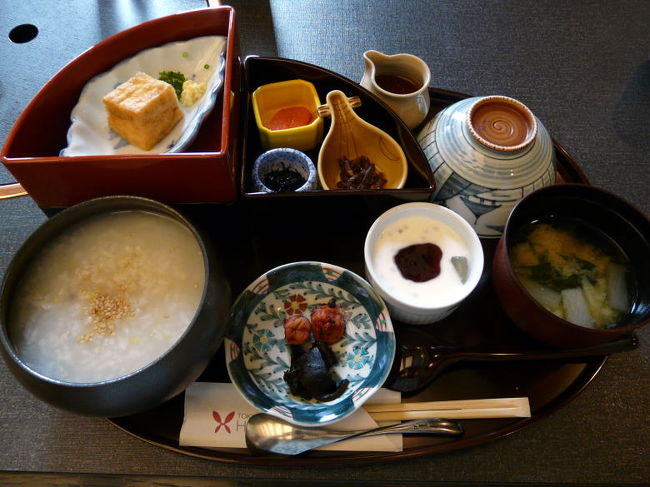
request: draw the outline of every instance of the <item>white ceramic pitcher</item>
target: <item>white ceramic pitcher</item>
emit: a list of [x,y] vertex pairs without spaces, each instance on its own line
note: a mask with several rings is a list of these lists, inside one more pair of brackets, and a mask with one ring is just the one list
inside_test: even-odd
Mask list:
[[377,51],[370,50],[363,53],[365,70],[360,85],[377,95],[394,110],[410,129],[417,127],[424,119],[429,111],[430,103],[428,88],[430,81],[430,71],[426,63],[416,56],[409,54],[403,54],[387,55]]

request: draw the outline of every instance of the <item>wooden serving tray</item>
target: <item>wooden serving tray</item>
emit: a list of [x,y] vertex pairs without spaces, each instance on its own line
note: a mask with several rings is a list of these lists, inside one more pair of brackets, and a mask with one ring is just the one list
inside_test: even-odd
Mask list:
[[[530,400],[531,418],[463,420],[465,435],[457,439],[406,435],[403,452],[350,452],[316,451],[294,458],[275,456],[253,456],[247,449],[205,449],[179,446],[178,440],[183,418],[183,394],[145,413],[109,420],[116,426],[145,441],[184,454],[223,462],[266,465],[306,465],[383,462],[467,448],[507,436],[541,419],[569,402],[589,384],[606,361],[607,355],[588,358],[485,363],[475,362],[460,363],[446,370],[424,390],[403,400],[407,402],[527,396]],[[348,199],[332,204],[334,197],[310,198],[310,204],[304,205],[294,198],[285,205],[252,204],[254,197],[241,199],[231,205],[211,207],[209,211],[186,208],[195,223],[219,248],[226,259],[226,272],[235,296],[262,273],[278,265],[301,260],[314,260],[336,264],[364,276],[363,245],[368,228],[391,201],[385,200],[379,206],[365,199]],[[483,276],[476,290],[450,317],[436,324],[425,326],[410,326],[394,321],[398,343],[414,342],[446,345],[473,351],[503,352],[540,350],[545,347],[526,336],[510,322],[498,304],[491,281],[491,264],[497,239],[485,239],[483,243],[486,263]],[[571,156],[555,143],[560,181],[587,183],[586,178]],[[199,380],[211,382],[229,382],[222,348]],[[432,106],[430,115],[469,95],[430,88]]]

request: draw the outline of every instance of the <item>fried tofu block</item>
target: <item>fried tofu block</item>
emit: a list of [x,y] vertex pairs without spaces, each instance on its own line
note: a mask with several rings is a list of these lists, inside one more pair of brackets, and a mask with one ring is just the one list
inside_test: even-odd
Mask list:
[[183,116],[174,88],[170,84],[156,79],[144,73],[138,73],[131,78],[114,89],[102,99],[107,112],[109,127],[130,143],[145,150],[149,150],[168,134]]

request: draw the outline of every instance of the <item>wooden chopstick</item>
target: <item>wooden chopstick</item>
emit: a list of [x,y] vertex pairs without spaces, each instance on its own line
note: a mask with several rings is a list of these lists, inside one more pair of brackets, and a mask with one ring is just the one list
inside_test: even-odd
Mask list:
[[450,419],[476,419],[522,417],[530,417],[531,413],[528,398],[522,397],[518,398],[507,398],[422,402],[391,404],[367,404],[363,407],[375,421],[421,419],[439,417]]

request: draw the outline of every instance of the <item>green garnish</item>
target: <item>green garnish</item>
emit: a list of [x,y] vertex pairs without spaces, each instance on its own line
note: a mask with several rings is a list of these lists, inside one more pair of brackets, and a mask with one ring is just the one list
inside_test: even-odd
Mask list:
[[544,261],[539,264],[531,266],[521,266],[527,272],[530,279],[544,286],[559,292],[565,289],[579,287],[581,282],[581,276],[577,274],[569,276],[562,276],[548,261]]
[[596,265],[593,263],[575,256],[564,256],[565,259],[573,258],[576,263],[583,271],[588,272],[594,271],[596,269]]
[[210,66],[209,64],[204,64],[204,69],[207,70],[211,67]]
[[168,71],[161,71],[159,74],[159,80],[166,82],[172,85],[175,91],[179,100],[181,97],[183,84],[186,79],[184,75],[180,72]]
[[588,279],[591,283],[595,282],[595,274],[596,266],[591,262],[581,259],[576,256],[562,256],[566,261],[575,263],[576,271],[569,275],[564,275],[549,262],[545,259],[541,259],[539,264],[520,267],[525,271],[530,279],[544,286],[559,292],[563,290],[580,287],[583,279]]
[[185,52],[182,53],[182,57],[184,58],[188,58],[189,57],[189,53],[185,51]]

